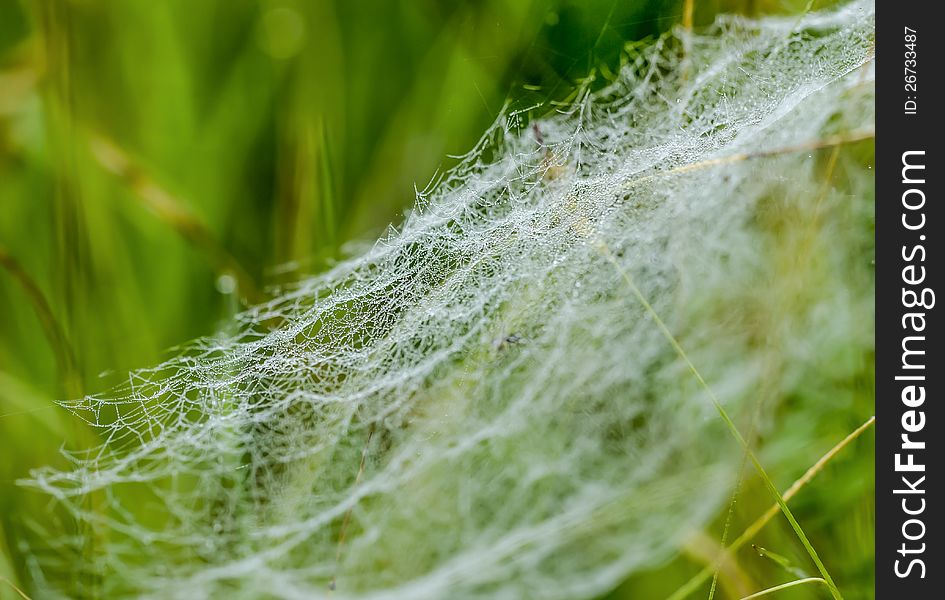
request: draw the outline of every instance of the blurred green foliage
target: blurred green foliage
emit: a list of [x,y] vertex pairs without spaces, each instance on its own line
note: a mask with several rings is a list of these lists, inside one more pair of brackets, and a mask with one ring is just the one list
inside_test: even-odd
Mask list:
[[[14,485],[33,467],[60,461],[59,447],[81,446],[94,436],[52,403],[53,399],[101,390],[131,368],[155,364],[167,347],[219,330],[241,306],[265,296],[265,289],[320,271],[349,251],[348,242],[374,239],[412,204],[415,191],[453,163],[448,155],[467,152],[506,102],[541,113],[573,92],[580,79],[597,72],[599,82],[619,66],[623,44],[665,31],[681,22],[682,0],[404,0],[400,1],[284,0],[0,0],[0,456],[0,575],[30,589],[33,575],[22,540],[30,538],[30,521],[47,519],[48,500]],[[865,504],[835,539],[859,570],[872,558],[871,517]],[[806,1],[719,0],[696,3],[696,24],[710,22],[717,12],[798,12]],[[682,560],[626,588],[668,594],[700,565]],[[824,448],[802,450],[796,469],[802,470],[857,424],[844,412],[824,426]],[[829,498],[813,494],[799,512],[830,525]],[[872,472],[870,447],[863,447],[849,472],[834,473],[840,481]],[[750,520],[767,506],[767,497],[761,493],[738,508]],[[780,549],[791,537],[786,528],[767,542]],[[850,402],[869,405],[871,389]]]
[[[237,306],[214,286],[217,277],[237,265],[248,273],[241,297],[259,297],[250,290],[323,269],[348,240],[372,240],[413,201],[413,191],[471,147],[509,98],[522,105],[566,96],[602,59],[615,68],[624,41],[658,33],[674,25],[679,2],[568,2],[557,0],[454,2],[47,1],[20,4],[3,0],[0,22],[0,242],[42,290],[75,355],[84,388],[95,388],[99,372],[150,364],[168,346],[214,330]],[[30,303],[9,276],[0,279],[4,313],[0,337],[1,368],[56,395],[61,378]]]

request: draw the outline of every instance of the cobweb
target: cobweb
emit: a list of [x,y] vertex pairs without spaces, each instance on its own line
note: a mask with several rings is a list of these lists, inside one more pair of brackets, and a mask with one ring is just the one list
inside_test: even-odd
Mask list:
[[732,489],[741,456],[705,394],[627,284],[630,277],[741,427],[759,410],[758,430],[776,436],[773,418],[780,401],[807,384],[835,354],[871,347],[871,172],[844,151],[840,156],[848,175],[842,188],[824,181],[824,155],[848,141],[870,137],[873,125],[873,2],[854,2],[835,10],[788,18],[722,18],[698,36],[680,30],[632,48],[614,81],[537,121],[509,109],[460,163],[422,193],[403,223],[358,257],[277,294],[273,300],[241,314],[230,333],[196,341],[156,368],[132,372],[123,387],[64,404],[101,433],[102,445],[68,455],[69,469],[38,469],[26,483],[52,495],[80,526],[35,555],[36,580],[78,595],[163,597],[398,598],[587,598],[604,593],[630,575],[672,557],[684,536],[719,513]]

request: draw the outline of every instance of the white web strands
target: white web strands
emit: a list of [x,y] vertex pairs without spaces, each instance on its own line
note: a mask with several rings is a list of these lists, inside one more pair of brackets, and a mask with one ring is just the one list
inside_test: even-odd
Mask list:
[[70,457],[72,468],[38,470],[27,483],[57,498],[80,523],[77,534],[37,553],[37,578],[57,572],[106,596],[207,597],[212,595],[361,598],[587,598],[604,592],[634,572],[668,558],[686,534],[720,512],[737,474],[741,454],[702,390],[629,289],[619,270],[629,274],[741,426],[760,405],[760,428],[776,437],[772,416],[780,401],[822,377],[823,363],[871,348],[871,171],[843,152],[844,186],[825,184],[823,152],[796,148],[873,130],[872,2],[856,2],[834,11],[753,21],[725,17],[701,35],[678,32],[634,49],[614,83],[525,128],[516,114],[506,114],[461,163],[423,194],[401,227],[361,255],[239,316],[236,335],[200,340],[158,368],[134,372],[125,387],[65,405],[102,432],[103,445]]

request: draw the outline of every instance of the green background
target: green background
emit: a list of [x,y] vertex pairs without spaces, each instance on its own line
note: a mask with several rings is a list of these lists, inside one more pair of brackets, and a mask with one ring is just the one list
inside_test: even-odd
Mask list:
[[[220,330],[241,307],[304,275],[317,272],[379,236],[411,206],[415,192],[472,146],[507,103],[539,115],[569,97],[581,79],[593,74],[597,86],[619,67],[624,43],[663,33],[681,22],[683,2],[671,0],[289,1],[205,0],[0,0],[0,574],[28,590],[34,588],[22,540],[31,541],[32,522],[49,518],[48,499],[14,485],[30,468],[60,461],[59,448],[86,445],[96,434],[76,424],[52,400],[106,389],[133,368],[156,364],[171,346]],[[824,542],[854,581],[841,581],[854,597],[867,597],[872,576],[872,504],[866,500],[841,524],[833,523],[832,493],[860,493],[872,483],[871,442],[863,441],[855,457],[822,475],[832,486],[799,498],[799,510],[812,530],[826,531]],[[700,565],[682,558],[662,570],[627,582],[614,597],[653,597],[672,590]],[[805,8],[804,0],[696,2],[695,25],[710,23],[718,11],[748,14],[797,13]],[[802,449],[797,459],[800,471],[851,429],[847,421],[825,431],[825,449]],[[766,508],[769,498],[749,485],[743,508],[746,520]],[[791,546],[788,529],[771,528],[772,543]],[[0,598],[15,597],[0,582]]]

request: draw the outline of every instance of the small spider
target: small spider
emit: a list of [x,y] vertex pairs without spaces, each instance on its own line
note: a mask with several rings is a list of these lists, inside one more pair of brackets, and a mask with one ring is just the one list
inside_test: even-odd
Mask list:
[[537,121],[532,123],[532,129],[537,142],[541,147],[545,147],[545,142],[544,138]]
[[501,336],[495,339],[493,343],[494,350],[502,350],[511,345],[518,344],[524,341],[523,337],[516,333],[512,333],[505,336]]
[[551,149],[546,145],[544,136],[537,121],[532,123],[532,131],[537,142],[544,151],[541,167],[543,174],[543,178],[550,180],[556,179],[566,172],[566,166],[556,163],[556,158]]

